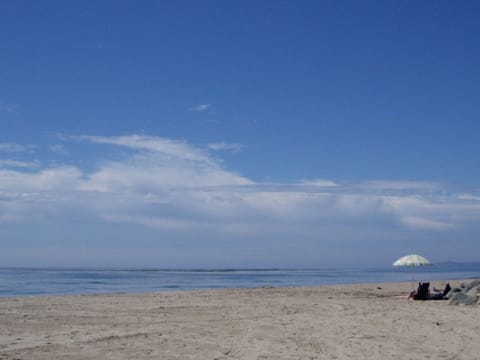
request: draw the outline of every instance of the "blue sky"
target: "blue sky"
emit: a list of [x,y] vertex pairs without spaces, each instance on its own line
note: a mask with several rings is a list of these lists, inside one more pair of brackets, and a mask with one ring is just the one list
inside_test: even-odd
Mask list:
[[404,253],[418,252],[434,260],[475,261],[480,247],[479,89],[480,27],[477,17],[480,5],[472,1],[283,1],[212,1],[144,2],[17,1],[0,4],[0,265],[53,266],[78,265],[188,267],[315,267],[354,264],[388,265]]

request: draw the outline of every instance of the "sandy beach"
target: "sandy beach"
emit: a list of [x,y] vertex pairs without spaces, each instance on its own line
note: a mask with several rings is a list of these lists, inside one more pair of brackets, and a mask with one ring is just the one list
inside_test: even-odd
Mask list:
[[[0,359],[260,359],[480,359],[480,306],[448,305],[446,301],[412,301],[405,299],[411,283],[329,286],[310,288],[268,288],[102,295],[0,298]],[[444,282],[433,282],[431,286],[442,287]],[[459,285],[461,281],[452,281],[452,285]]]

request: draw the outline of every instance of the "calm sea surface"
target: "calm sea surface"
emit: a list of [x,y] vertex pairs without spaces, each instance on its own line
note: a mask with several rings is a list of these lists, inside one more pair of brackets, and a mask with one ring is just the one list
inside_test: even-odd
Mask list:
[[[353,284],[357,283],[411,281],[411,273],[407,268],[393,268],[347,269],[258,269],[187,270],[141,269],[67,268],[0,268],[0,297],[65,294],[122,293],[134,293],[173,290],[208,289],[272,286],[276,287],[328,285],[333,284]],[[480,263],[446,263],[415,269],[415,281],[461,279],[480,277]]]

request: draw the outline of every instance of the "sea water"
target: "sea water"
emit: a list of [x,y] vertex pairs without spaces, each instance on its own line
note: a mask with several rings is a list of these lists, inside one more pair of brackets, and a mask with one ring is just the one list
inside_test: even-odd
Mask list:
[[[386,282],[410,281],[412,274],[408,268],[383,268],[274,269],[156,269],[152,268],[130,269],[98,268],[0,268],[0,296],[16,296],[115,293],[134,293],[176,290],[209,289],[259,287],[287,287]],[[462,279],[480,277],[480,263],[444,263],[415,269],[415,281]]]

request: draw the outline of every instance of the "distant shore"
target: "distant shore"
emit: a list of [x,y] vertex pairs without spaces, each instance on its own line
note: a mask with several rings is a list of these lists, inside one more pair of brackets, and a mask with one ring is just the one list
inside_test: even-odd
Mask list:
[[[441,358],[478,359],[480,345],[477,340],[480,306],[453,306],[444,301],[410,301],[405,299],[412,285],[408,282],[289,288],[261,288],[187,291],[138,294],[120,294],[0,298],[0,359],[120,359],[124,358],[153,359],[385,359],[436,359]],[[443,288],[445,282],[433,281],[431,287]],[[449,281],[452,286],[458,286],[462,280]]]

